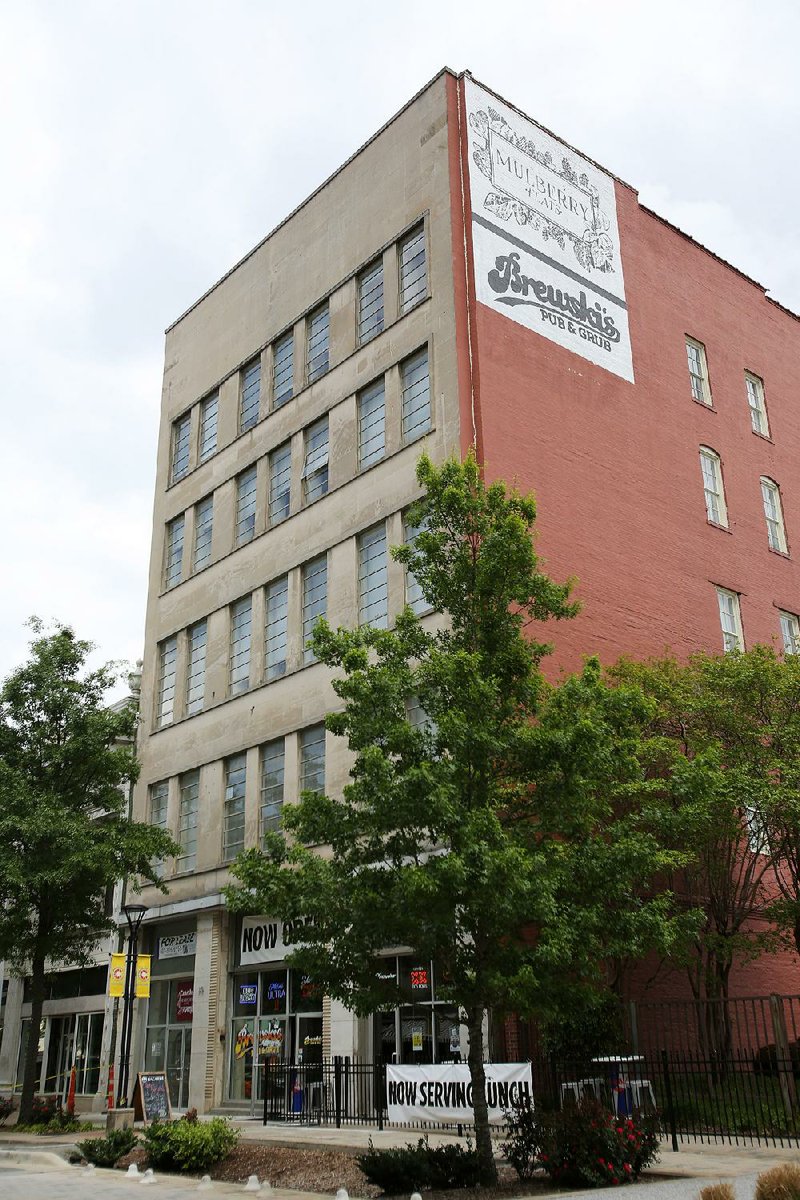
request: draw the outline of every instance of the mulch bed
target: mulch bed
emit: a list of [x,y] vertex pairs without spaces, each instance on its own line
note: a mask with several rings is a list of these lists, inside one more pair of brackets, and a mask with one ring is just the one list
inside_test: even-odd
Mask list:
[[[382,1195],[379,1188],[368,1183],[356,1163],[357,1152],[334,1149],[315,1149],[271,1145],[254,1141],[241,1141],[223,1161],[209,1171],[212,1179],[243,1184],[250,1175],[257,1175],[261,1181],[268,1180],[273,1187],[323,1193],[334,1195],[339,1188],[345,1188],[350,1196],[371,1200]],[[496,1200],[527,1195],[544,1195],[558,1190],[545,1180],[519,1181],[513,1168],[498,1163],[499,1180],[498,1187],[425,1192],[424,1200]],[[126,1170],[129,1163],[136,1162],[143,1171],[146,1159],[145,1151],[140,1146],[118,1163],[118,1169]]]

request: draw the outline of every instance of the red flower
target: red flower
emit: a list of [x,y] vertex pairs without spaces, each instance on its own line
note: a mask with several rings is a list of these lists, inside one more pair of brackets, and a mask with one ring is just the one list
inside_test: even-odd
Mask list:
[[629,1163],[623,1163],[623,1168],[626,1173],[630,1173],[632,1169],[631,1164]]

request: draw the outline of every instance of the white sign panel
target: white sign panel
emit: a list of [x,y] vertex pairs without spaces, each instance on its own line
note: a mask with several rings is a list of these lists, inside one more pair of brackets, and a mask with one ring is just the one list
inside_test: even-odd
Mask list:
[[242,966],[283,960],[301,939],[299,935],[308,921],[304,918],[289,922],[257,916],[243,918],[240,936],[240,950],[239,961]]
[[468,114],[469,165],[476,296],[481,303],[631,382],[634,378],[613,178],[467,78],[465,91]]
[[162,959],[195,955],[196,951],[196,932],[185,933],[160,937],[158,941],[157,958]]
[[[431,1064],[418,1066],[387,1065],[387,1104],[389,1121],[403,1122],[414,1121],[466,1123],[474,1122],[473,1093],[468,1064]],[[490,1122],[501,1123],[505,1113],[518,1104],[532,1103],[532,1076],[530,1063],[488,1064],[484,1065],[486,1079],[486,1095]]]

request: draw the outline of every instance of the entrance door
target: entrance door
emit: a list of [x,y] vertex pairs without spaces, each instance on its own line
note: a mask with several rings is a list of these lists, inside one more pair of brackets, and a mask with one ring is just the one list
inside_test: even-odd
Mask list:
[[169,1028],[167,1035],[166,1073],[171,1103],[174,1108],[182,1109],[188,1107],[188,1090],[192,1027]]

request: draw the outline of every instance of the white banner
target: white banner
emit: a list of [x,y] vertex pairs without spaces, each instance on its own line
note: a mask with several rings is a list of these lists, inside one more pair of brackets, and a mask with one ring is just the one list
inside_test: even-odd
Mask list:
[[[389,1122],[417,1121],[462,1123],[469,1124],[474,1121],[473,1093],[468,1064],[450,1064],[405,1066],[387,1065],[387,1105]],[[505,1113],[519,1103],[533,1103],[531,1063],[511,1063],[495,1064],[485,1063],[484,1068],[486,1079],[486,1095],[490,1122],[501,1123]]]
[[191,932],[164,936],[158,939],[157,958],[162,959],[189,956],[196,954],[196,932]]
[[258,916],[249,916],[242,920],[239,949],[239,965],[252,965],[283,960],[301,939],[302,929],[309,921],[303,918],[290,922]]
[[632,382],[634,378],[613,178],[553,136],[468,79],[465,92],[468,115],[469,167],[476,294],[478,301],[516,322]]

